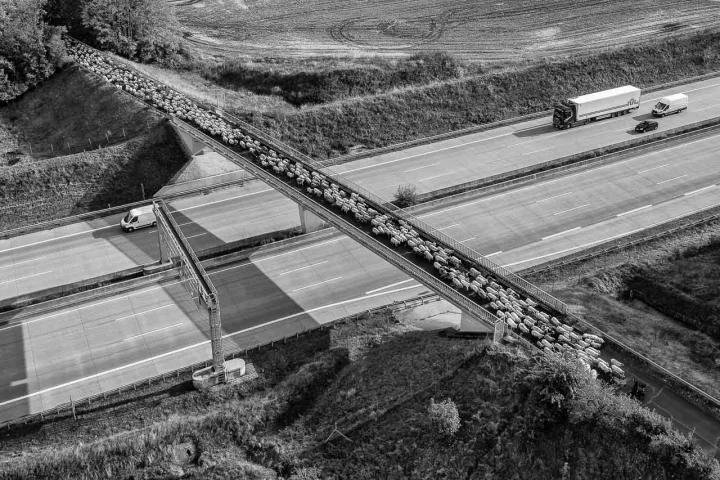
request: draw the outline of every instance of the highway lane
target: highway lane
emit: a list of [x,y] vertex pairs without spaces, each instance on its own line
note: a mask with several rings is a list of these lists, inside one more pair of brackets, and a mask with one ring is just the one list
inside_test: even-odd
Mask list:
[[688,93],[690,103],[687,111],[659,119],[660,131],[719,116],[720,112],[720,79],[716,78],[642,95],[640,108],[634,114],[599,121],[592,124],[563,131],[552,128],[551,116],[500,128],[372,157],[332,168],[356,183],[372,191],[383,198],[391,198],[399,185],[411,184],[416,186],[419,194],[483,178],[573,154],[632,139],[642,134],[634,133],[634,128],[640,121],[651,118],[650,111],[660,98],[673,93]]
[[[720,136],[710,136],[686,144],[527,186],[423,214],[420,218],[514,271],[578,249],[716,204],[720,198],[720,165],[713,161],[713,154],[720,146]],[[296,288],[343,276],[333,272],[315,282],[295,277],[337,263],[331,260],[332,250],[323,250],[314,256],[304,253],[298,256],[290,255],[274,269],[267,266],[269,275],[279,274],[273,284],[290,293]],[[353,247],[352,254],[373,281],[363,292],[373,290],[372,285],[393,284],[410,284],[411,280],[402,273],[381,262],[367,260],[367,252]],[[245,209],[245,202],[255,200],[255,196],[224,191],[225,201],[214,200],[231,212]],[[237,302],[242,293],[219,283],[222,302]],[[203,217],[205,207],[183,209],[183,215]],[[230,225],[225,216],[212,214],[221,225]],[[322,301],[325,290],[311,290],[304,294],[319,294]],[[222,229],[213,231],[212,236],[222,238],[226,233]],[[141,232],[122,238],[133,238]],[[157,314],[169,314],[170,309]],[[348,270],[357,269],[350,264]],[[262,295],[262,290],[253,294]]]
[[[390,198],[399,184],[415,183],[422,192],[488,176],[571,153],[631,138],[626,130],[631,129],[640,117],[633,115],[608,120],[566,131],[557,131],[549,126],[549,119],[541,119],[366,159],[335,167],[354,181]],[[136,232],[131,235],[123,234],[117,226],[122,215],[109,217],[0,241],[0,301],[9,298],[155,261],[158,257],[154,228]],[[223,190],[206,195],[171,201],[170,207],[179,211],[175,216],[194,248],[202,249],[272,231],[295,227],[299,222],[296,206],[263,184],[256,182],[242,187]],[[720,79],[711,79],[644,96],[640,112],[650,109],[661,96],[682,91],[690,94],[690,110],[660,120],[663,129],[719,115]]]
[[[208,321],[198,314],[185,292],[176,281],[167,281],[109,299],[87,301],[74,306],[16,321],[8,314],[0,315],[0,344],[8,366],[0,371],[0,420],[42,410],[67,401],[99,393],[210,358]],[[250,262],[224,266],[209,273],[219,292],[226,348],[247,348],[370,308],[417,295],[426,289],[346,237],[340,236],[296,249],[254,259]],[[704,448],[716,455],[720,424],[707,420],[701,412],[686,406],[683,401],[643,378],[651,386],[646,404],[666,414],[671,411],[683,429],[694,429]]]
[[[108,299],[92,300],[18,321],[13,320],[13,312],[0,315],[0,344],[6,360],[0,375],[0,420],[67,401],[70,395],[79,398],[208,358],[209,327],[178,282],[169,281]],[[427,289],[414,282],[393,285],[398,273],[373,254],[345,237],[339,236],[303,248],[259,258],[250,262],[222,267],[209,273],[219,292],[224,332],[231,333],[245,332],[228,338],[228,346],[250,347],[276,337],[280,330],[285,335],[377,306],[412,297]],[[11,400],[31,395],[19,402]]]

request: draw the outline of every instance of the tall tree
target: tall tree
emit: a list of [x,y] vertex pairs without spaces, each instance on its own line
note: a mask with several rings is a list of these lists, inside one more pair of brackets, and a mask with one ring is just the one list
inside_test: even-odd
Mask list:
[[174,33],[176,22],[174,15],[165,0],[87,0],[82,9],[82,23],[99,46],[131,58],[139,58],[144,61],[152,61],[179,50],[179,44]]
[[0,0],[0,100],[7,101],[22,93],[30,86],[48,77],[64,60],[66,54],[60,38],[63,28],[48,26],[43,20],[45,0]]

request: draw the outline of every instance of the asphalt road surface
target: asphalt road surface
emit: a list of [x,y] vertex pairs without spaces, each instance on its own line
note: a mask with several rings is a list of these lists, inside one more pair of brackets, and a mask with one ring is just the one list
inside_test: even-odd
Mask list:
[[[690,143],[513,190],[422,215],[424,220],[514,271],[552,257],[720,202],[720,167],[714,159],[720,136],[709,136]],[[3,352],[8,360],[0,378],[0,419],[41,410],[74,398],[93,394],[209,358],[208,323],[196,313],[177,283],[170,282],[98,302],[89,302],[15,321],[12,313],[0,316]],[[416,295],[426,288],[343,236],[295,250],[210,272],[219,292],[224,330],[231,346],[248,347],[375,306]],[[210,210],[214,232],[204,232],[200,223],[184,225],[188,237],[225,240],[239,227],[226,221],[228,211],[251,211],[264,192],[240,193],[229,190],[221,192],[224,198],[203,197],[208,205],[184,211],[183,216],[208,214],[203,209],[222,206],[223,214]],[[672,411],[678,424],[696,429],[696,435],[710,449],[720,435],[720,427],[658,385],[649,382],[648,402],[661,412]],[[120,236],[131,246],[140,241],[153,245],[155,232],[138,232]]]
[[552,118],[548,117],[386,154],[332,167],[350,180],[384,198],[392,198],[399,185],[411,184],[416,186],[418,193],[424,193],[487,177],[601,147],[633,139],[643,135],[635,132],[634,128],[640,121],[652,118],[650,111],[661,97],[676,93],[687,93],[690,102],[688,110],[657,120],[659,124],[657,132],[720,116],[720,77],[673,88],[641,96],[641,107],[632,114],[603,120],[584,126],[560,131],[551,126]]
[[[674,217],[685,215],[717,202],[720,181],[720,165],[713,156],[720,148],[720,135],[699,138],[687,143],[551,180],[421,215],[422,219],[455,239],[503,264],[527,267]],[[156,261],[159,257],[156,228],[148,228],[127,234],[120,231],[118,215],[0,241],[0,300]],[[259,181],[244,186],[172,201],[169,206],[192,247],[197,251],[229,242],[299,225],[298,210],[294,203]]]

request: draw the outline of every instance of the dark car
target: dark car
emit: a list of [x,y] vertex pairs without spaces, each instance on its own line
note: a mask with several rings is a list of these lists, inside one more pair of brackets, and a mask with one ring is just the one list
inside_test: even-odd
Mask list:
[[638,132],[643,133],[647,131],[657,130],[658,126],[658,122],[646,120],[640,123],[635,127],[635,131]]

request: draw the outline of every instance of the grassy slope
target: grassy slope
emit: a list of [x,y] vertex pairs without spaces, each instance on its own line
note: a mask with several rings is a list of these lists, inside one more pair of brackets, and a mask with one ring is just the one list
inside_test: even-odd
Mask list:
[[13,166],[0,167],[0,231],[48,220],[142,200],[142,192],[140,184],[144,184],[146,198],[150,197],[165,184],[184,164],[184,156],[164,125],[156,125],[150,133],[142,134],[129,141],[104,149],[86,153],[31,162],[21,162]]
[[[641,302],[624,300],[627,283],[638,272],[675,272],[682,281],[698,270],[682,267],[702,263],[704,268],[715,272],[718,266],[707,260],[713,256],[704,249],[720,231],[720,223],[715,221],[625,250],[596,257],[589,260],[558,267],[546,272],[523,276],[572,306],[576,313],[595,325],[610,333],[664,367],[720,399],[720,362],[720,343],[710,336],[649,308]],[[716,288],[713,275],[695,279],[693,287]],[[704,252],[702,257],[685,259],[678,252]]]
[[[152,126],[161,118],[151,110],[126,96],[117,93],[116,88],[96,77],[82,71],[76,66],[72,66],[47,80],[38,88],[28,93],[15,102],[0,110],[0,116],[18,138],[23,151],[36,157],[66,155],[68,143],[72,154],[83,149],[91,150],[103,145],[121,142],[148,131],[148,125]],[[32,145],[32,154],[28,145]]]
[[[0,231],[46,220],[142,200],[140,183],[144,184],[146,197],[150,197],[168,181],[182,166],[185,160],[180,148],[164,126],[159,123],[161,117],[146,107],[117,92],[115,88],[73,66],[53,76],[36,89],[26,94],[0,111],[0,147],[6,152],[13,151],[12,161],[0,163]],[[89,147],[88,136],[97,148],[99,138],[106,145],[105,132],[109,136],[112,146],[77,154],[53,157],[50,144],[55,144],[55,154],[63,154],[57,147],[68,142],[74,151]]]
[[502,73],[471,77],[401,91],[348,99],[321,106],[292,111],[280,111],[277,119],[267,114],[265,118],[249,114],[242,104],[234,104],[231,108],[257,126],[268,130],[297,148],[321,159],[343,153],[337,142],[347,145],[362,145],[373,148],[547,109],[555,102],[575,95],[628,84],[645,87],[720,69],[720,34],[714,33],[676,39],[660,39],[652,45],[633,47],[593,56],[540,64]]
[[[61,427],[10,441],[10,448],[29,452],[21,458],[12,458],[0,467],[0,478],[68,478],[78,474],[90,478],[161,478],[173,472],[197,479],[244,478],[253,479],[390,478],[446,478],[458,478],[473,473],[472,478],[559,478],[564,467],[572,478],[720,478],[720,469],[658,417],[627,398],[616,396],[567,364],[530,359],[520,351],[485,351],[483,343],[467,340],[451,340],[398,324],[385,314],[352,322],[250,359],[260,374],[258,383],[224,387],[209,393],[180,392],[147,408],[133,408],[133,430],[119,434],[126,419],[107,416],[105,424],[115,423],[114,435],[88,434],[82,422],[78,432]],[[430,398],[443,399],[449,397],[457,403],[462,422],[459,434],[451,439],[442,439],[428,422],[426,411]],[[337,429],[353,441],[349,442],[337,434],[325,443],[337,424]]]

